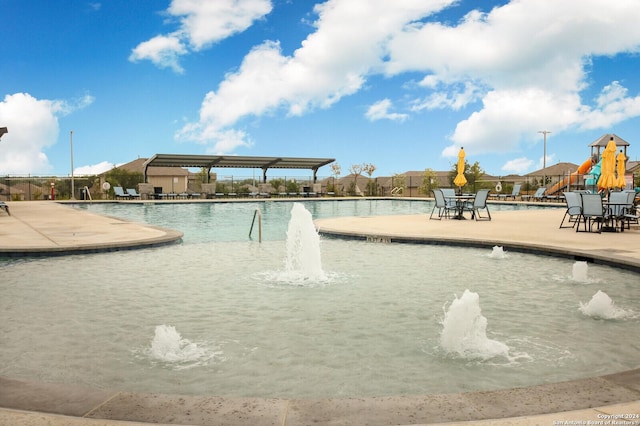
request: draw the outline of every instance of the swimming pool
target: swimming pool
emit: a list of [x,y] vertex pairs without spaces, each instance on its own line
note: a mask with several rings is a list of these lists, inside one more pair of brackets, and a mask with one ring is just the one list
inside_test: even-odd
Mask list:
[[[184,244],[125,252],[7,261],[1,267],[0,333],[3,337],[0,374],[11,377],[133,391],[201,395],[287,397],[317,397],[399,395],[488,390],[567,380],[637,368],[638,343],[631,340],[620,346],[619,338],[637,333],[640,298],[636,274],[601,265],[585,265],[578,275],[574,261],[516,253],[494,256],[492,251],[457,247],[374,243],[321,239],[322,268],[328,279],[290,282],[281,278],[285,263],[287,230],[291,219],[292,203],[196,203],[192,204],[116,205],[97,206],[101,213],[126,217],[185,231]],[[482,310],[471,322],[486,323],[486,336],[480,336],[480,351],[459,353],[442,344],[442,336],[453,304]],[[583,307],[602,289],[625,314],[607,320]],[[378,203],[358,205],[350,212],[347,204],[322,202],[309,209],[322,218],[331,214],[366,215]],[[248,239],[249,224],[257,206],[264,212],[265,242]],[[380,207],[424,214],[431,212],[428,203],[394,206],[401,201]],[[483,356],[482,345],[494,341],[508,350]],[[462,341],[467,335],[462,322],[452,321]],[[466,300],[466,288],[480,296],[477,300]],[[460,273],[458,266],[462,265],[474,274]]]
[[[258,201],[211,202],[203,203],[142,203],[138,204],[114,203],[78,204],[77,208],[82,208],[98,214],[110,215],[182,231],[185,243],[212,241],[247,241],[256,209],[260,209],[263,219],[263,240],[284,240],[292,202],[277,200]],[[319,199],[300,202],[312,215],[314,219],[345,216],[368,216],[418,214],[430,215],[434,205],[432,200],[376,199],[354,200],[350,199],[336,200]],[[555,208],[513,203],[490,205],[491,211]],[[257,240],[257,224],[252,235]]]

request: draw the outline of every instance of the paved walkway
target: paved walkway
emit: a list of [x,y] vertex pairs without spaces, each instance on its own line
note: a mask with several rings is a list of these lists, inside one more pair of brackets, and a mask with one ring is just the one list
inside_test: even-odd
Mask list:
[[[24,381],[0,377],[0,425],[140,425],[146,423],[167,424],[288,425],[441,424],[504,425],[603,424],[640,425],[640,369],[610,375],[568,382],[487,392],[397,397],[292,400],[251,398],[189,397],[133,393]],[[406,216],[338,218],[318,220],[316,224],[322,233],[377,242],[428,242],[486,246],[501,245],[507,250],[537,251],[619,265],[640,271],[640,230],[633,228],[622,233],[577,233],[572,229],[557,229],[564,213],[562,209],[492,212],[493,220],[489,222],[443,220],[434,222],[424,215]],[[0,212],[0,257],[29,254],[56,255],[93,251],[125,249],[180,241],[181,233],[92,214],[80,209],[49,202],[9,202],[12,216]]]
[[86,210],[52,202],[40,201],[30,202],[9,202],[10,216],[0,210],[0,256],[47,255],[59,255],[116,250],[154,246],[178,242],[182,236],[180,232],[132,222],[117,218],[102,216],[90,213]]

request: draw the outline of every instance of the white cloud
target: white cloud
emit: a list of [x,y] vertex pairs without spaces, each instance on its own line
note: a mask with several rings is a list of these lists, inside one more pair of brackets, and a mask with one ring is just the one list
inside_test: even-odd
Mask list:
[[[569,0],[514,0],[487,12],[471,11],[458,23],[446,24],[424,20],[430,15],[458,3],[453,0],[406,0],[402,2],[383,0],[329,0],[315,6],[315,29],[292,55],[284,56],[277,41],[266,41],[252,49],[244,58],[238,70],[227,75],[215,91],[208,92],[202,103],[199,120],[184,127],[176,138],[215,145],[219,137],[249,117],[258,117],[283,111],[292,116],[305,114],[317,108],[328,108],[341,99],[365,88],[369,76],[377,75],[414,78],[416,73],[425,73],[413,90],[427,93],[416,95],[409,112],[418,113],[424,110],[445,109],[468,112],[468,116],[459,122],[451,136],[451,144],[441,155],[455,157],[459,146],[464,146],[468,154],[515,151],[523,141],[533,141],[539,128],[549,128],[558,133],[569,128],[591,128],[604,127],[640,114],[640,98],[630,97],[616,81],[603,90],[601,98],[593,107],[580,96],[589,83],[587,69],[593,56],[631,53],[640,51],[640,11],[635,0],[619,0],[613,5],[603,0],[587,0],[578,8]],[[405,119],[403,111],[387,117],[383,103],[372,107],[368,114],[369,119]],[[228,147],[246,145],[246,140],[235,139],[234,143],[217,145]],[[240,130],[237,136],[248,135]]]
[[578,95],[570,95],[557,94],[534,88],[522,90],[498,90],[487,93],[483,100],[483,108],[473,113],[466,119],[458,123],[451,138],[453,143],[442,152],[444,157],[453,157],[457,155],[457,146],[464,146],[467,153],[475,154],[502,151],[512,151],[516,149],[523,135],[536,136],[538,129],[546,127],[552,128],[556,132],[569,125],[576,123],[580,118],[579,114],[580,104]]
[[555,154],[547,154],[546,156],[546,161],[542,161],[545,157],[541,156],[536,166],[537,169],[543,169],[546,165],[547,167],[555,163],[555,158],[556,158]]
[[517,159],[510,160],[502,166],[501,170],[502,170],[508,173],[515,173],[520,174],[528,172],[533,165],[534,161],[524,157],[516,158]]
[[177,134],[178,138],[214,143],[209,137],[217,134],[224,128],[236,125],[241,118],[272,113],[281,107],[291,115],[300,115],[316,108],[328,108],[343,97],[357,92],[362,88],[368,75],[380,70],[386,53],[385,44],[391,35],[401,30],[406,24],[436,11],[454,0],[406,0],[400,3],[383,0],[330,0],[314,7],[319,19],[314,24],[317,30],[308,36],[292,56],[283,56],[278,42],[269,41],[255,47],[244,59],[238,71],[228,75],[215,92],[209,92],[202,103],[199,122],[190,124]]
[[[427,75],[420,85],[435,92],[415,103],[415,110],[447,107],[456,110],[476,99],[482,99],[482,106],[458,124],[451,138],[452,144],[443,151],[444,156],[456,157],[457,147],[463,145],[469,154],[514,150],[522,140],[529,140],[539,126],[551,128],[558,132],[570,127],[605,128],[622,120],[640,115],[639,98],[630,98],[614,83],[605,89],[595,108],[587,106],[579,95],[587,85],[586,67],[591,57],[638,51],[640,47],[640,27],[634,24],[640,17],[640,10],[634,1],[622,0],[611,7],[610,3],[599,0],[588,0],[577,9],[573,2],[549,0],[514,1],[485,13],[473,11],[457,24],[450,26],[439,23],[422,23],[407,26],[390,41],[386,73],[396,75],[411,71],[424,71]],[[474,80],[476,90],[456,101],[460,84]]]
[[94,165],[81,166],[74,169],[74,176],[84,176],[97,175],[108,171],[117,166],[115,164],[107,161],[103,161],[99,163]]
[[167,36],[157,36],[145,42],[139,44],[131,53],[129,60],[135,62],[141,60],[149,60],[161,68],[170,68],[179,74],[184,71],[179,62],[179,57],[186,54],[188,51],[178,37],[172,35]]
[[179,73],[183,72],[178,59],[192,51],[199,51],[217,42],[249,28],[255,20],[260,19],[272,11],[270,0],[173,0],[165,13],[171,17],[179,18],[180,25],[179,29],[166,35],[159,35],[141,43],[133,49],[129,61],[149,60],[161,68],[170,68]]
[[[466,107],[467,105],[480,99],[483,93],[482,89],[472,82],[466,81],[461,83],[459,88],[452,85],[448,86],[448,90],[435,91],[424,99],[414,101],[412,111],[430,110],[439,109],[450,109],[456,111]],[[435,89],[437,86],[433,80],[429,79],[425,79],[421,84],[427,87]]]
[[628,90],[615,80],[609,85],[605,86],[600,95],[598,96],[595,108],[589,110],[582,115],[581,128],[586,129],[593,129],[610,127],[629,118],[640,116],[640,96],[632,97],[627,96]]
[[51,170],[51,166],[44,151],[56,143],[59,132],[58,117],[68,115],[79,109],[84,108],[93,102],[93,97],[87,95],[71,102],[63,101],[39,100],[27,93],[17,93],[12,95],[6,95],[4,99],[0,104],[0,122],[8,128],[9,133],[4,135],[0,143],[0,169],[4,173],[13,174],[46,173]]
[[388,111],[392,108],[392,103],[390,99],[387,98],[379,101],[370,106],[367,111],[365,115],[367,119],[371,121],[375,121],[379,120],[386,119],[394,121],[403,121],[407,119],[409,115],[398,113],[392,113]]

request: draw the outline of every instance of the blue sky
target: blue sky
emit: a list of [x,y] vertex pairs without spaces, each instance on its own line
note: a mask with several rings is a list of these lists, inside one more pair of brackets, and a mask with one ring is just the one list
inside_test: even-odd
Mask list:
[[[548,129],[546,166],[561,162],[581,163],[590,155],[588,145],[605,133],[615,133],[630,143],[629,158],[637,161],[640,147],[640,55],[640,9],[636,0],[522,0],[518,1],[436,0],[331,0],[324,2],[289,0],[0,0],[0,126],[10,130],[0,141],[0,174],[71,175],[70,138],[76,174],[100,172],[118,164],[160,153],[335,157],[345,175],[352,164],[370,163],[376,165],[375,177],[423,169],[448,170],[455,163],[460,146],[464,147],[470,163],[477,161],[490,174],[526,173],[542,168],[543,136],[538,131]],[[318,174],[331,175],[328,166]]]

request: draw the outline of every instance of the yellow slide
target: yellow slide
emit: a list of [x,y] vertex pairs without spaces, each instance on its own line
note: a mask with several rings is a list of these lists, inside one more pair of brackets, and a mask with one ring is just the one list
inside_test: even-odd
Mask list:
[[578,180],[578,176],[588,174],[592,167],[592,160],[593,159],[589,158],[580,165],[577,170],[568,177],[563,178],[556,184],[546,191],[547,195],[554,195],[564,189],[569,183],[573,184]]

